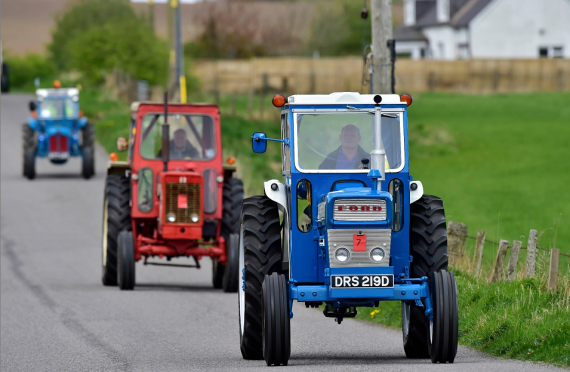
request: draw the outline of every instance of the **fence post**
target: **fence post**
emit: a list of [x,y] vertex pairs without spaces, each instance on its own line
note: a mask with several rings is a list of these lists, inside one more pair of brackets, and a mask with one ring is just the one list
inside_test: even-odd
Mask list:
[[536,262],[537,252],[537,230],[530,229],[529,237],[527,247],[526,275],[525,276],[526,278],[533,277],[535,273]]
[[505,259],[509,243],[508,241],[504,240],[500,240],[499,250],[498,250],[496,258],[495,258],[493,270],[490,278],[488,283],[493,283],[501,279]]
[[253,118],[253,107],[254,93],[253,88],[251,88],[248,97],[248,105],[247,107],[248,111],[248,115],[250,119]]
[[235,116],[235,107],[237,92],[234,91],[234,92],[231,97],[231,115],[234,116]]
[[550,263],[549,274],[548,286],[548,290],[556,290],[558,281],[559,260],[560,250],[558,249],[553,248],[551,251]]
[[447,228],[448,242],[448,252],[449,264],[452,265],[460,258],[463,256],[465,244],[466,236],[467,238],[468,228],[465,224],[457,222],[450,221]]
[[507,280],[513,280],[515,275],[516,268],[518,261],[520,250],[522,245],[521,241],[513,241],[513,245],[509,259],[507,267]]
[[486,233],[485,231],[478,231],[474,256],[473,263],[473,265],[475,269],[475,275],[478,275],[480,271],[482,259]]

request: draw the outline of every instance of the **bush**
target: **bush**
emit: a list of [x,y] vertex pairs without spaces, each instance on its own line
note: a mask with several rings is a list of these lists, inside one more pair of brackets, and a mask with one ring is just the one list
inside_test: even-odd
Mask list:
[[30,54],[23,56],[6,56],[5,61],[8,65],[10,69],[9,75],[11,89],[22,90],[28,87],[33,87],[33,80],[37,77],[39,77],[41,81],[48,80],[52,80],[56,73],[56,69],[54,64],[44,56],[37,54]]

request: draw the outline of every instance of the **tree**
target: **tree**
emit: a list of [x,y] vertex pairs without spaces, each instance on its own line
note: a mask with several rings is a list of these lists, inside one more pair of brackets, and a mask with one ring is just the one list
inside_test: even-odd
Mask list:
[[58,69],[62,71],[68,69],[72,54],[71,49],[71,45],[76,39],[81,37],[93,27],[99,27],[109,24],[119,24],[133,20],[137,20],[138,18],[128,0],[80,0],[69,2],[63,13],[59,14],[56,18],[56,25],[55,29],[52,33],[52,40],[48,47],[48,52],[55,63]]

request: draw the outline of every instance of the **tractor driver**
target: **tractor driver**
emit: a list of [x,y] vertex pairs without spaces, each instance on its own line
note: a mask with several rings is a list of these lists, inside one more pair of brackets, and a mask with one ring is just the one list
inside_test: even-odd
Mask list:
[[370,154],[365,151],[359,144],[361,139],[360,130],[355,124],[348,124],[342,128],[339,137],[341,145],[327,156],[323,162],[319,165],[319,169],[363,169],[362,159],[370,160]]
[[180,128],[174,132],[174,138],[170,142],[170,158],[172,159],[199,158],[199,153],[197,149],[191,145],[187,138],[187,134],[184,129]]

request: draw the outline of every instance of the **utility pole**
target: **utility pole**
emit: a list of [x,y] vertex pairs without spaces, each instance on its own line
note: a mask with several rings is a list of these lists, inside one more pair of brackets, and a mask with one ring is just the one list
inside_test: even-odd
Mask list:
[[168,22],[170,46],[170,81],[168,90],[170,95],[171,101],[176,102],[186,103],[186,82],[184,72],[183,50],[181,28],[180,0],[170,0],[168,10]]
[[154,23],[154,0],[148,0],[149,8],[149,23],[154,33],[155,28]]
[[392,39],[392,0],[371,0],[372,46],[374,56],[372,64],[373,73],[372,82],[374,93],[381,94],[387,94],[392,93],[391,88],[391,79],[392,69],[390,49],[387,42]]

